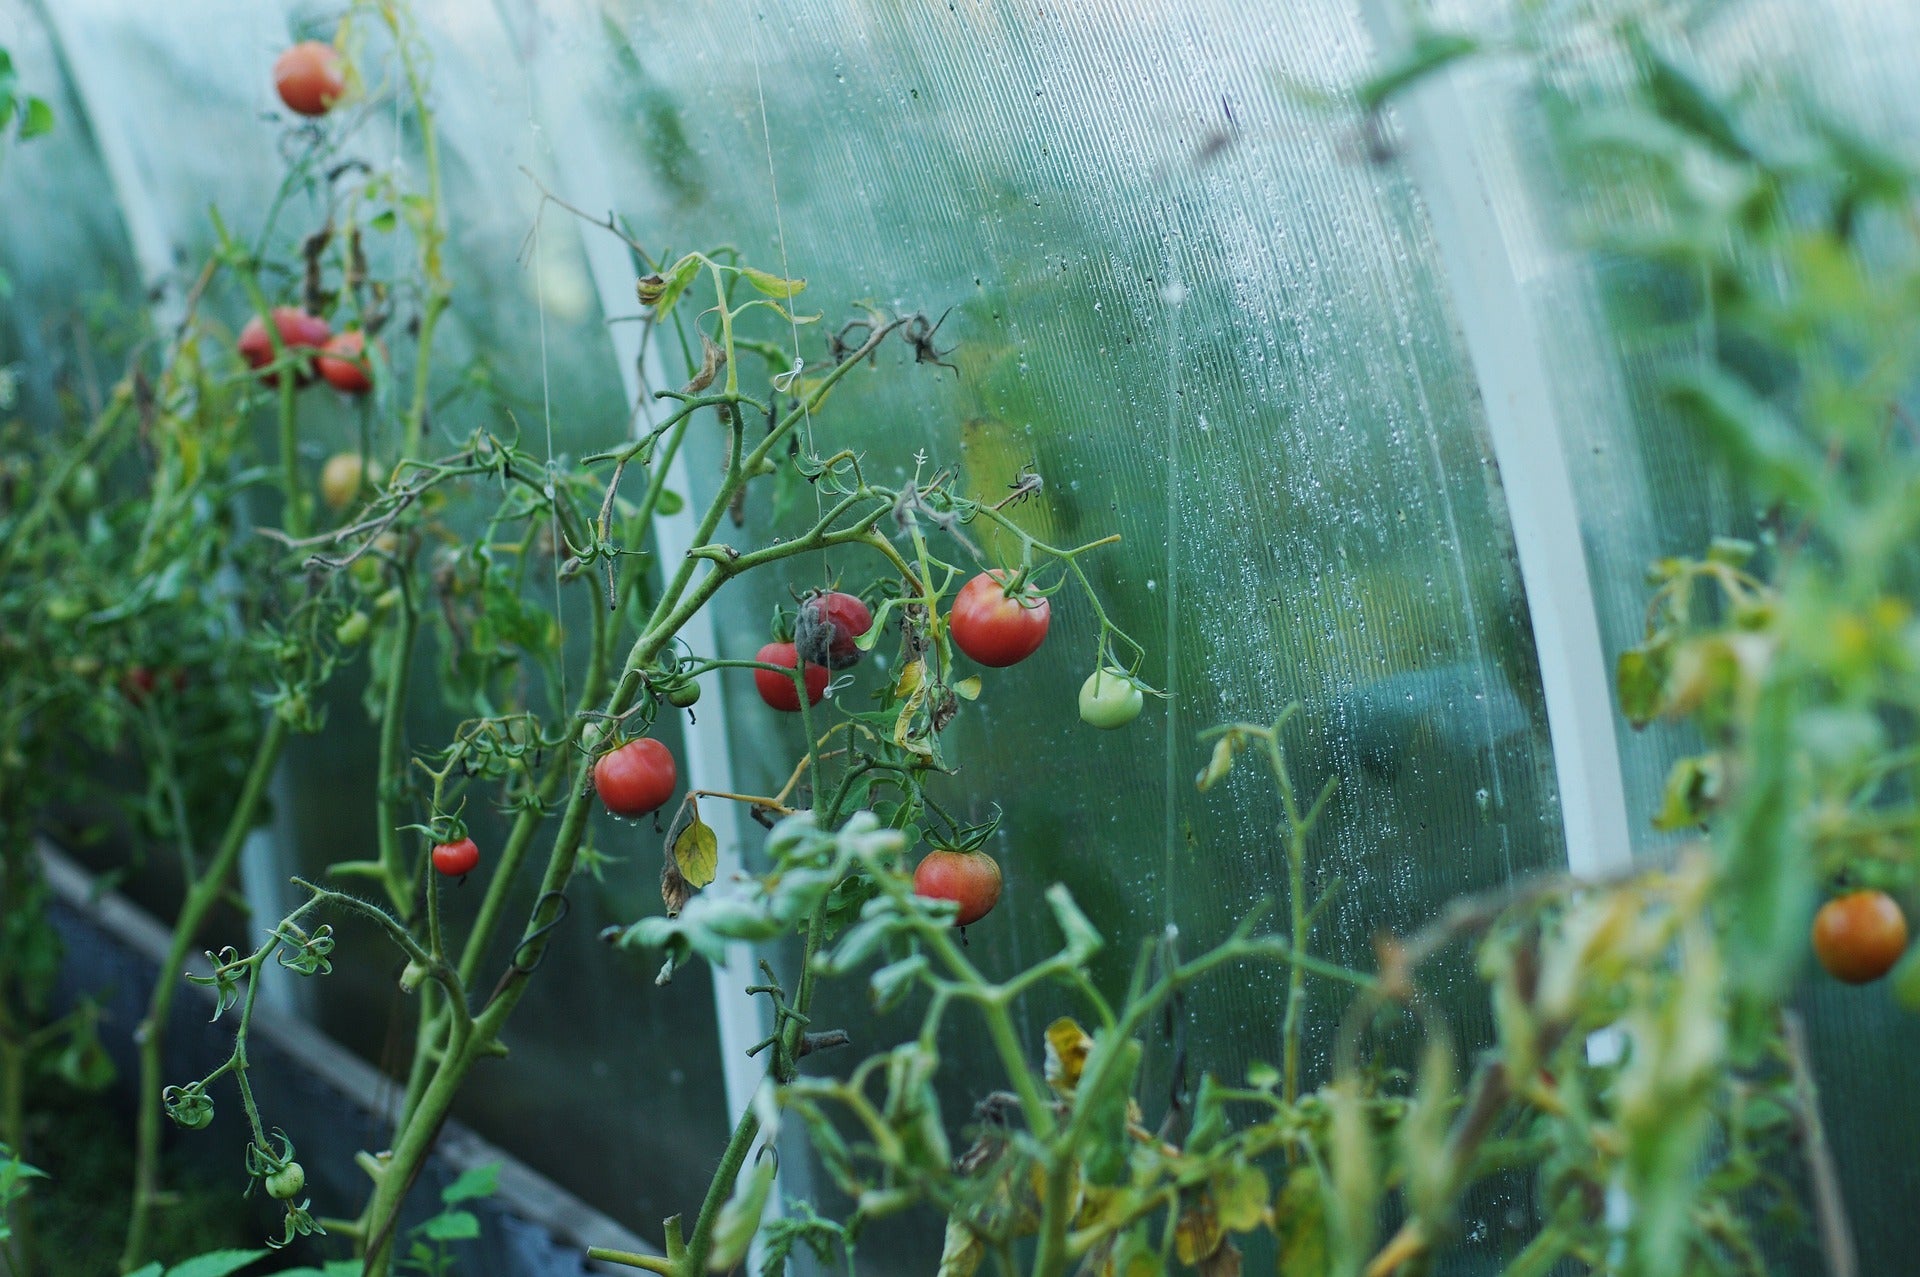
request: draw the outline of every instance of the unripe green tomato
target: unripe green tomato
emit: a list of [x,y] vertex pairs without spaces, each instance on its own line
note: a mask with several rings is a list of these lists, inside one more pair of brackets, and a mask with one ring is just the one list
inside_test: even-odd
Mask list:
[[303,1190],[305,1183],[304,1168],[296,1161],[290,1161],[284,1166],[266,1177],[266,1188],[270,1196],[277,1200],[286,1201],[293,1199]]
[[668,687],[665,695],[670,704],[679,708],[690,708],[699,701],[701,694],[700,685],[692,678]]
[[384,614],[401,604],[405,597],[403,590],[398,585],[388,589],[374,599],[373,605],[376,612],[380,614]]
[[335,635],[336,639],[341,645],[351,647],[359,644],[366,638],[371,626],[371,620],[365,611],[355,610],[342,620],[336,628]]
[[1080,715],[1085,723],[1100,729],[1115,729],[1126,725],[1138,717],[1144,705],[1144,696],[1138,685],[1124,672],[1108,667],[1089,676],[1080,690],[1078,701]]

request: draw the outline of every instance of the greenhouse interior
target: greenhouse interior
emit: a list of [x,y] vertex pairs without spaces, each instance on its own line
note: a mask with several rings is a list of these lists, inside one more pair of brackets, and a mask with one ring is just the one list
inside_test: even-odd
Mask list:
[[1920,7],[1878,0],[1076,0],[179,0],[0,0],[0,1277],[617,1273],[978,1277],[1714,1277],[1920,1274],[1920,1105],[1901,1078],[1920,1036],[1920,475]]

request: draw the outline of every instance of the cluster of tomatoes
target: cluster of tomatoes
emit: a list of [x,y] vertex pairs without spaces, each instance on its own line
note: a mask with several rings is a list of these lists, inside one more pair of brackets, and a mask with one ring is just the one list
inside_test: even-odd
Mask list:
[[[345,394],[363,395],[372,389],[363,333],[355,329],[334,334],[326,320],[296,307],[275,307],[269,317],[282,347],[299,357],[294,384],[304,387],[317,377]],[[275,85],[284,103],[296,113],[311,117],[325,115],[346,93],[346,80],[340,56],[331,45],[311,40],[290,47],[277,59],[273,70]],[[237,342],[238,352],[249,369],[267,369],[275,362],[275,345],[265,320],[256,315],[243,326]],[[265,384],[278,385],[278,371],[264,372]]]

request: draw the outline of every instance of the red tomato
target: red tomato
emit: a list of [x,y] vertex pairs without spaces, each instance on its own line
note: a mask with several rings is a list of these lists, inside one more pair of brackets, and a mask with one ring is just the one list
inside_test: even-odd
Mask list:
[[1864,984],[1881,978],[1898,962],[1908,943],[1908,926],[1900,907],[1887,893],[1876,890],[1857,891],[1828,901],[1817,913],[1812,930],[1812,945],[1820,963],[1833,977],[1848,984]]
[[314,359],[314,366],[320,377],[336,390],[353,395],[365,394],[373,388],[368,366],[364,355],[365,335],[356,329],[338,334],[324,343],[325,354]]
[[594,766],[593,777],[597,793],[608,809],[618,815],[639,816],[655,811],[671,798],[677,783],[677,769],[673,755],[665,745],[651,737],[632,741],[602,756]]
[[838,591],[828,591],[812,595],[801,604],[795,632],[795,646],[807,661],[835,670],[848,668],[858,663],[863,654],[855,641],[872,628],[872,613],[858,597]]
[[982,918],[994,908],[1001,894],[1002,874],[997,862],[984,852],[943,849],[930,852],[916,867],[913,880],[915,894],[924,898],[951,901],[959,906],[954,925],[965,927]]
[[[798,712],[800,708],[797,688],[790,677],[767,670],[754,670],[753,675],[757,691],[764,702],[774,709],[786,712]],[[786,642],[774,642],[761,647],[755,658],[757,662],[792,669],[800,664],[795,644]],[[829,671],[821,665],[807,663],[803,670],[809,705],[819,704],[829,680]]]
[[997,569],[977,575],[961,586],[949,616],[950,636],[961,651],[980,664],[992,667],[1008,667],[1031,656],[1043,643],[1050,625],[1050,602],[1044,597],[1025,593],[1015,598],[1006,597],[1002,584],[1010,574]]
[[[282,344],[290,348],[321,348],[328,342],[331,333],[326,321],[291,307],[275,307],[271,313]],[[243,326],[237,344],[240,355],[250,368],[259,369],[271,364],[274,358],[273,343],[260,317],[255,315]],[[278,385],[278,374],[269,372],[263,377],[268,385]],[[296,376],[296,384],[303,384],[312,378],[304,371]]]
[[[136,707],[143,706],[159,685],[159,677],[151,667],[139,665],[129,669],[121,678],[121,690],[129,702]],[[183,691],[187,685],[186,671],[177,668],[168,672],[166,679],[175,693]]]
[[283,102],[294,112],[311,117],[324,116],[345,93],[346,84],[339,54],[331,45],[317,41],[306,41],[290,47],[279,56],[273,68],[275,86]]
[[474,841],[470,838],[464,838],[458,841],[436,845],[432,850],[431,857],[434,869],[443,876],[460,877],[470,872],[478,865],[480,854]]

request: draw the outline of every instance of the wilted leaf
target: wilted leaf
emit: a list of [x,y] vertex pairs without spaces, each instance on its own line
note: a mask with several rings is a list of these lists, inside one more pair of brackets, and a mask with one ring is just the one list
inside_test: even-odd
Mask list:
[[1211,1255],[1198,1266],[1199,1277],[1240,1277],[1242,1270],[1242,1254],[1231,1241],[1226,1241]]
[[1220,1249],[1225,1238],[1224,1230],[1217,1216],[1214,1202],[1209,1194],[1201,1192],[1180,1216],[1175,1231],[1175,1252],[1181,1263],[1191,1266],[1211,1257]]
[[959,1216],[950,1216],[947,1222],[940,1261],[936,1277],[971,1277],[978,1270],[985,1253],[984,1243]]
[[1300,1166],[1292,1172],[1275,1203],[1276,1231],[1279,1243],[1281,1277],[1326,1277],[1330,1270],[1325,1213],[1319,1174],[1309,1166]]
[[982,688],[982,679],[978,676],[972,676],[961,680],[951,688],[960,698],[971,702],[977,700]]
[[672,855],[664,858],[661,876],[661,894],[668,918],[677,918],[693,895],[693,889],[689,887]]
[[1239,741],[1233,733],[1222,736],[1216,743],[1208,764],[1196,777],[1197,788],[1203,792],[1209,790],[1231,771]]
[[690,253],[679,260],[666,273],[653,306],[656,319],[663,319],[669,314],[677,300],[696,276],[701,266],[701,259],[698,253]]
[[1077,1086],[1094,1041],[1072,1018],[1062,1017],[1052,1022],[1046,1029],[1045,1077],[1054,1089],[1064,1095],[1071,1094]]

